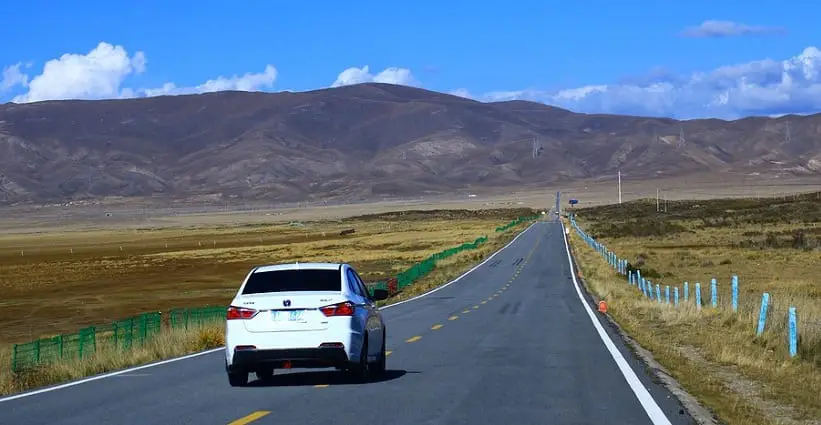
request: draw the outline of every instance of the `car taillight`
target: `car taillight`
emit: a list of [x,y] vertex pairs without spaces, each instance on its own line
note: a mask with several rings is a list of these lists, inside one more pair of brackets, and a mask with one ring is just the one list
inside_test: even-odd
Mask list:
[[245,320],[253,318],[257,314],[258,310],[243,307],[229,306],[227,310],[226,317],[227,320]]
[[354,314],[355,306],[352,302],[343,302],[337,304],[321,307],[320,310],[324,315],[329,317],[334,316],[351,316]]

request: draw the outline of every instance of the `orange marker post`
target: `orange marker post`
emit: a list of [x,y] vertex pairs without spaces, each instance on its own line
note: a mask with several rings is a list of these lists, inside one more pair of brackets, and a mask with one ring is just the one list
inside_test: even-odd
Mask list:
[[607,313],[607,303],[603,300],[599,302],[598,307],[598,311],[602,313]]

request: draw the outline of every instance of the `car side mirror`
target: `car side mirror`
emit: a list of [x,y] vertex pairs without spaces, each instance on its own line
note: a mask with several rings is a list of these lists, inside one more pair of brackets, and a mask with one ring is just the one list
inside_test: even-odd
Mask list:
[[374,289],[373,294],[370,298],[374,301],[381,301],[387,299],[390,295],[387,289]]

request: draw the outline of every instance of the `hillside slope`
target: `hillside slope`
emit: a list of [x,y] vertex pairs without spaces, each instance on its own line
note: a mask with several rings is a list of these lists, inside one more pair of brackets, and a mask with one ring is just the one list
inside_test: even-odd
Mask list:
[[[150,196],[181,200],[208,195],[231,199],[295,201],[305,199],[333,199],[342,195],[359,199],[386,196],[410,196],[493,187],[513,187],[613,175],[618,169],[631,178],[719,171],[804,174],[821,173],[821,114],[806,117],[750,118],[736,121],[706,120],[677,121],[671,119],[581,114],[537,103],[521,101],[486,103],[411,87],[372,83],[296,93],[223,92],[195,95],[96,101],[57,101],[0,105],[0,202],[49,202],[117,196]],[[542,145],[538,156],[533,156],[534,138]],[[791,139],[785,143],[785,128],[789,120]],[[682,130],[686,141],[678,143]]]

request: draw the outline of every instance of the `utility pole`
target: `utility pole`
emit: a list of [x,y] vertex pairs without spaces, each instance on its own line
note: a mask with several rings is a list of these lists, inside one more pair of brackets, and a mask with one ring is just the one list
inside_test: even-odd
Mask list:
[[622,197],[621,178],[621,174],[619,170],[618,173],[618,194],[619,204],[623,203],[622,202]]
[[657,188],[656,202],[657,204],[657,212],[661,211],[660,210],[659,199],[659,189]]

